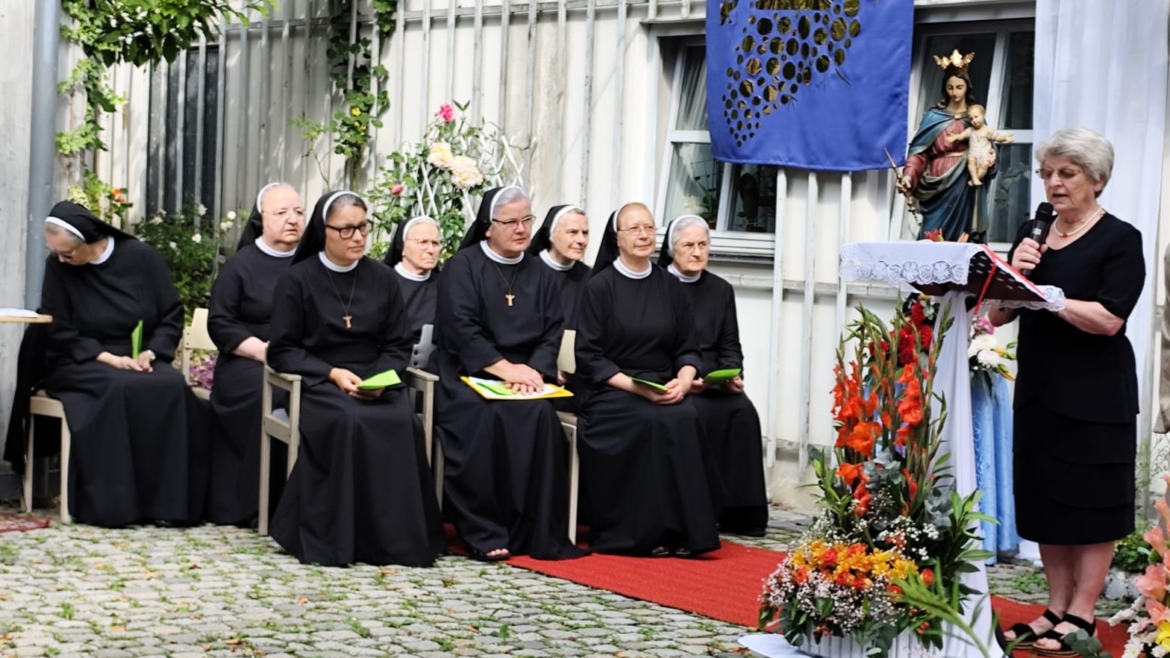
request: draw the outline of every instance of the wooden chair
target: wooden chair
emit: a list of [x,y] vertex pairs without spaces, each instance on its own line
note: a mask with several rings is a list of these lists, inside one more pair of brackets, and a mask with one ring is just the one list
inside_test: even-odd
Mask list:
[[192,352],[198,350],[213,352],[218,350],[209,335],[207,326],[208,320],[208,308],[198,308],[193,311],[191,326],[184,328],[181,346],[181,371],[185,379],[196,395],[202,399],[207,400],[210,396],[210,390],[199,386],[194,380],[190,371]]
[[568,441],[568,448],[570,456],[569,483],[568,534],[572,543],[576,544],[577,532],[578,499],[579,481],[579,460],[577,448],[577,415],[566,412],[557,412]]
[[[262,394],[262,418],[258,521],[258,529],[261,534],[268,534],[269,488],[271,473],[271,439],[280,440],[288,445],[288,459],[286,477],[290,475],[295,464],[300,442],[299,430],[301,377],[277,372],[266,366]],[[404,381],[409,390],[412,402],[417,395],[422,395],[422,418],[427,456],[436,470],[436,492],[441,498],[442,468],[441,453],[433,439],[434,384],[439,381],[437,376],[414,368],[407,368]],[[288,409],[273,409],[272,400],[273,386],[288,392]],[[438,459],[432,459],[432,448],[438,453]]]
[[60,420],[60,460],[59,473],[60,477],[59,514],[62,523],[72,523],[68,499],[68,482],[71,442],[71,435],[66,420],[63,402],[48,396],[44,390],[38,390],[30,399],[30,414],[28,420],[28,436],[25,459],[25,469],[22,477],[24,508],[26,513],[31,513],[33,502],[33,488],[35,425],[36,415]]
[[[258,520],[258,529],[261,535],[268,534],[269,498],[269,489],[271,465],[271,439],[280,440],[288,446],[286,477],[290,476],[295,463],[300,443],[299,426],[302,376],[280,373],[265,365],[262,393],[262,414]],[[286,391],[288,395],[288,409],[273,409],[273,387]]]

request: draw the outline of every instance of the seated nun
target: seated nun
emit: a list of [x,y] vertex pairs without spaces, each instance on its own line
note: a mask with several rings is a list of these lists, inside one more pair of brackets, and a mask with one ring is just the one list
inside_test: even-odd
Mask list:
[[505,381],[515,392],[536,392],[557,378],[556,362],[562,337],[563,317],[559,283],[537,258],[526,257],[534,219],[527,194],[515,186],[488,190],[457,252],[447,263],[440,281],[436,321],[436,349],[431,362],[440,379],[436,393],[436,429],[445,457],[446,510],[474,559],[493,561],[524,554],[540,559],[562,559],[583,555],[567,538],[567,443],[553,403],[549,400],[487,401],[460,380],[463,375]]
[[[162,257],[151,247],[105,223],[81,205],[64,201],[54,206],[43,230],[51,255],[46,263],[42,294],[42,310],[54,318],[49,328],[48,371],[43,385],[50,396],[62,401],[72,438],[69,491],[70,512],[77,521],[104,527],[118,527],[149,520],[164,526],[201,521],[207,484],[207,444],[210,413],[171,364],[183,330],[184,309]],[[139,334],[140,353],[134,358],[134,334]]]
[[[216,431],[212,433],[210,484],[205,518],[213,523],[229,525],[249,525],[257,513],[260,459],[261,391],[270,331],[273,294],[278,280],[288,269],[303,231],[304,209],[299,194],[286,183],[272,183],[262,188],[240,236],[236,253],[225,262],[212,288],[209,307],[208,331],[219,352],[211,395],[211,405],[217,421]],[[274,442],[281,455],[273,466],[273,472],[283,473],[284,443]],[[274,403],[274,409],[286,405],[282,395]],[[273,477],[270,482],[283,484],[283,477]]]
[[[722,506],[718,526],[722,532],[751,536],[763,536],[768,522],[768,510],[759,415],[751,401],[744,393],[743,372],[744,359],[739,334],[734,289],[728,282],[707,270],[709,259],[709,229],[706,221],[696,215],[685,215],[670,222],[657,263],[682,282],[693,312],[695,338],[701,357],[700,377],[693,382],[690,395],[704,429],[709,464],[708,473],[713,477],[712,488],[717,494],[716,506]],[[740,374],[722,384],[707,384],[701,377],[716,371],[739,369]]]
[[405,302],[416,347],[414,366],[426,369],[429,358],[429,346],[425,354],[417,350],[425,326],[430,325],[433,329],[437,298],[439,274],[437,267],[439,253],[442,247],[440,224],[426,215],[408,219],[396,229],[383,262],[394,270]]
[[363,380],[392,369],[402,377],[412,346],[409,321],[394,273],[382,264],[364,257],[369,226],[366,202],[353,192],[343,191],[324,195],[316,205],[290,268],[277,284],[273,303],[268,362],[273,369],[302,376],[299,455],[270,525],[271,536],[302,562],[336,567],[361,562],[374,565],[430,566],[444,548],[444,538],[421,429],[403,386],[361,389]]
[[[582,262],[588,243],[588,218],[580,207],[569,205],[562,205],[551,208],[528,249],[528,255],[539,257],[561,284],[561,300],[564,313],[564,329],[575,331],[577,305],[580,291],[589,277],[592,268]],[[569,384],[569,373],[558,371],[558,382],[563,385]],[[569,411],[573,406],[571,399],[557,400],[566,404],[557,406]]]
[[[607,223],[592,277],[583,290],[578,316],[576,360],[580,391],[578,429],[582,484],[589,492],[591,551],[638,555],[691,557],[720,547],[704,458],[702,428],[695,405],[688,396],[701,364],[693,328],[693,314],[679,281],[649,261],[655,247],[655,220],[644,204],[631,203],[614,212]],[[665,386],[665,392],[639,382],[634,378]]]

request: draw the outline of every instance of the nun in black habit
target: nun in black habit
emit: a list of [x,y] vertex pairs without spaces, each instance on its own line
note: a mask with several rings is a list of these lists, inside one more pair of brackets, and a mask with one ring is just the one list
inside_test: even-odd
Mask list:
[[529,199],[517,186],[488,190],[458,252],[447,263],[440,283],[436,322],[436,350],[431,362],[440,377],[436,395],[436,430],[445,455],[446,509],[473,557],[483,560],[500,560],[523,553],[539,559],[564,559],[583,555],[567,538],[568,445],[552,401],[486,401],[459,379],[462,375],[502,380],[521,392],[535,391],[557,378],[556,361],[562,336],[563,318],[559,284],[539,259],[526,257],[533,219]]
[[[721,532],[762,537],[769,522],[759,414],[744,391],[743,372],[744,359],[739,334],[734,290],[730,283],[709,271],[709,227],[705,220],[695,215],[684,215],[670,222],[657,262],[682,283],[693,311],[695,339],[701,356],[700,378],[694,381],[690,394],[704,428],[707,457],[713,462],[708,469],[716,506],[722,506],[719,524]],[[742,374],[721,385],[707,385],[701,378],[715,370],[740,369]]]
[[580,207],[572,205],[559,205],[550,209],[527,251],[530,256],[538,257],[553,272],[554,276],[561,284],[561,300],[564,311],[565,330],[575,330],[577,307],[580,291],[590,276],[591,268],[582,261],[588,244],[588,218]]
[[359,562],[376,565],[430,566],[443,549],[444,539],[420,425],[410,406],[404,386],[367,390],[357,388],[365,378],[393,369],[402,377],[412,348],[409,321],[392,270],[364,256],[369,228],[365,202],[355,193],[344,191],[325,195],[317,204],[289,269],[276,285],[267,362],[277,371],[302,375],[299,455],[269,528],[274,539],[302,562],[338,567]]
[[437,267],[439,253],[442,247],[440,226],[437,221],[426,216],[417,216],[402,223],[395,231],[383,262],[394,270],[410,318],[411,328],[415,343],[419,342],[424,325],[434,325],[438,291],[439,271]]
[[[687,395],[702,364],[693,332],[693,315],[681,285],[664,270],[650,263],[655,241],[654,219],[644,204],[627,204],[610,216],[590,281],[586,284],[580,305],[576,343],[576,360],[581,398],[578,424],[582,483],[589,492],[591,549],[598,552],[689,557],[716,549],[720,546],[702,446],[702,429],[694,403]],[[633,377],[666,386],[665,393],[634,381]]]
[[[71,515],[80,522],[111,528],[149,520],[165,525],[195,523],[201,519],[206,491],[209,412],[171,364],[183,330],[184,309],[162,258],[153,248],[99,220],[82,205],[64,201],[55,205],[45,223],[45,240],[53,253],[46,262],[41,308],[53,317],[49,332],[46,392],[63,403],[72,438],[69,491]],[[141,321],[141,352],[132,359],[132,337]]]
[[[258,193],[255,204],[241,233],[236,253],[224,264],[212,288],[208,322],[208,331],[218,350],[210,402],[217,421],[211,444],[211,469],[206,518],[213,523],[229,525],[248,525],[257,514],[260,453],[261,400],[263,373],[270,333],[273,299],[276,283],[289,267],[303,231],[304,210],[299,194],[287,183],[270,183]],[[279,444],[273,471],[283,472],[284,444]],[[283,478],[271,478],[278,494]],[[277,409],[285,405],[283,396],[273,404]],[[270,498],[279,501],[279,494]]]

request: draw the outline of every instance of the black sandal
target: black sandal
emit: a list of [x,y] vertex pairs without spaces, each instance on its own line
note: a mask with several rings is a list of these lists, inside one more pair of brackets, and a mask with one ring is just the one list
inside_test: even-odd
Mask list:
[[[1072,649],[1065,638],[1075,630],[1066,634],[1053,638],[1059,641],[1059,647],[1056,649],[1047,649],[1040,647],[1033,646],[1032,649],[1036,655],[1057,658],[1069,658],[1080,655],[1078,651]],[[1074,615],[1066,614],[1062,621],[1067,622],[1075,626],[1080,630],[1086,631],[1090,637],[1094,637],[1096,633],[1096,618],[1091,622]]]
[[475,560],[485,562],[499,562],[509,560],[512,556],[510,552],[505,549],[495,549],[498,550],[504,550],[504,553],[496,555],[489,555],[489,554],[469,545],[468,547],[469,557]]
[[[1039,635],[1028,623],[1016,623],[1007,630],[1015,634],[1014,640],[1009,640],[1001,629],[997,628],[997,640],[1005,651],[1011,642],[1015,641],[1014,649],[1031,649],[1035,641],[1041,637],[1047,637],[1051,630]],[[1056,625],[1063,621],[1060,617],[1046,608],[1042,617]],[[1058,634],[1050,639],[1060,639]]]
[[671,553],[669,549],[663,546],[658,546],[651,550],[649,554],[650,557],[668,557]]

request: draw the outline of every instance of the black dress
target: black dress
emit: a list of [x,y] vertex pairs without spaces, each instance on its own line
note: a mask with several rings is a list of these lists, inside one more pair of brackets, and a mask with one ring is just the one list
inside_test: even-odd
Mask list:
[[430,271],[430,275],[425,281],[419,281],[405,277],[396,271],[396,276],[410,321],[413,338],[416,344],[420,339],[423,326],[429,324],[433,325],[436,311],[440,273],[438,269]]
[[[715,481],[711,483],[715,507],[722,508],[719,518],[720,531],[730,533],[760,534],[766,528],[768,520],[767,496],[763,459],[761,423],[756,409],[746,394],[729,392],[723,386],[711,386],[692,398],[704,428],[708,457],[713,460]],[[701,358],[700,377],[721,369],[743,369],[744,359],[739,334],[734,289],[727,281],[708,271],[703,271],[698,281],[681,283],[687,294],[694,314],[695,335]]]
[[[526,256],[516,265],[495,263],[478,244],[458,251],[447,263],[440,281],[436,323],[436,350],[430,363],[440,378],[436,393],[436,429],[445,457],[445,507],[461,537],[472,549],[485,553],[505,547],[512,555],[528,555],[540,559],[565,559],[584,554],[568,541],[568,455],[566,438],[551,400],[486,401],[459,379],[464,375],[493,378],[483,370],[501,359],[525,364],[542,373],[546,381],[555,381],[557,357],[562,334],[563,318],[558,285],[538,259]],[[512,307],[505,301],[509,288],[514,296]]]
[[[170,365],[181,337],[184,310],[161,257],[153,248],[135,239],[121,239],[105,262],[74,266],[48,258],[42,292],[43,310],[54,317],[49,330],[49,371],[45,381],[46,392],[63,402],[72,438],[69,486],[71,514],[80,522],[109,528],[150,520],[184,524],[201,520],[207,484],[207,447],[210,410],[191,391],[183,376]],[[156,356],[151,373],[118,369],[95,360],[102,351],[130,357],[133,332],[140,319],[143,323],[142,350],[151,349]]]
[[[564,314],[564,331],[576,330],[579,301],[582,291],[591,274],[591,268],[580,261],[575,262],[568,270],[557,269],[549,265],[546,261],[550,274],[560,284],[560,299]],[[572,398],[561,398],[554,401],[558,411],[577,413],[577,397]],[[578,387],[574,373],[563,373],[565,378],[565,387],[572,392],[578,392]],[[584,494],[582,491],[579,495],[583,498]]]
[[[1136,416],[1139,410],[1135,358],[1124,328],[1113,336],[1093,335],[1080,330],[1049,311],[1019,311],[1018,368],[1014,402],[1014,472],[1018,531],[1022,537],[1042,544],[1081,545],[1114,541],[1134,531]],[[1141,235],[1135,227],[1107,214],[1077,240],[1061,249],[1048,249],[1030,277],[1036,283],[1061,287],[1067,299],[1098,302],[1122,320],[1128,317],[1143,289],[1145,273]],[[1031,231],[1027,222],[1017,237],[1016,244]]]
[[685,548],[696,554],[717,549],[720,545],[703,451],[703,431],[694,402],[689,397],[676,405],[662,406],[604,383],[618,373],[666,384],[685,365],[702,368],[692,325],[693,314],[681,285],[674,277],[655,265],[647,278],[633,280],[612,267],[599,271],[585,286],[578,319],[576,362],[582,391],[578,424],[582,482],[589,492],[591,549],[600,552],[646,554],[658,547]]
[[[410,328],[394,274],[386,266],[364,257],[351,272],[331,272],[315,255],[293,265],[278,283],[274,300],[268,362],[277,371],[302,375],[299,455],[270,527],[274,540],[304,563],[339,566],[357,563],[429,566],[444,549],[444,539],[420,423],[409,407],[408,392],[401,386],[386,389],[376,401],[358,400],[341,391],[328,377],[331,368],[344,368],[363,378],[394,368],[402,376],[411,348]],[[354,291],[348,310],[353,328],[347,328],[343,318],[347,313],[340,297],[348,301]]]
[[[269,341],[273,294],[278,280],[289,268],[292,258],[272,256],[251,244],[242,248],[225,263],[212,288],[208,322],[208,331],[218,350],[210,402],[216,418],[216,430],[211,435],[211,483],[208,494],[206,519],[216,524],[240,524],[249,522],[257,513],[260,454],[261,400],[264,363],[232,353],[247,339],[253,337],[263,341]],[[284,443],[274,442],[274,473],[284,473]],[[274,390],[274,409],[285,405],[283,391]],[[283,478],[274,476],[271,480],[278,492]],[[269,500],[279,500],[279,494]]]

